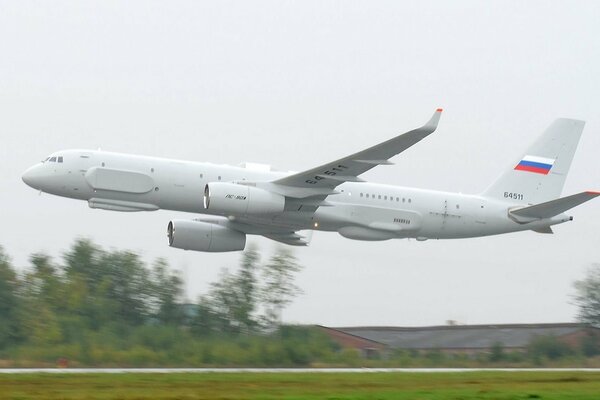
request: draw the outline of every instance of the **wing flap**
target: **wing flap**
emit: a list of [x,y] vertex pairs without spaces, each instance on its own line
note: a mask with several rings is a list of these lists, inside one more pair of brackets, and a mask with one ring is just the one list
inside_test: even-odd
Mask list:
[[290,245],[297,246],[308,246],[312,238],[312,231],[309,231],[306,236],[301,235],[296,232],[282,233],[273,233],[263,234],[262,236],[278,242]]
[[552,234],[554,233],[552,229],[552,227],[548,226],[547,227],[543,227],[532,229],[532,231],[543,234]]

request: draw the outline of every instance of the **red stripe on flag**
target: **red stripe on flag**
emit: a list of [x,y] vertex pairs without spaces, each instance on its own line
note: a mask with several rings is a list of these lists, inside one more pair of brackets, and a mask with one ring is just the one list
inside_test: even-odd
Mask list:
[[536,167],[518,164],[514,169],[517,170],[531,172],[546,175],[549,173],[550,169],[547,169]]

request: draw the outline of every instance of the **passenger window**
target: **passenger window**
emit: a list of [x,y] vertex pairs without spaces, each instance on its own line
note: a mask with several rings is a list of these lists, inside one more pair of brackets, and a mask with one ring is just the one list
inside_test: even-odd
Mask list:
[[360,197],[363,197],[363,193],[360,193]]
[[59,156],[57,160],[58,160],[58,163],[63,163],[63,157],[61,156]]
[[384,200],[387,200],[387,196],[384,196]]
[[56,162],[56,157],[52,157],[48,160],[51,162]]

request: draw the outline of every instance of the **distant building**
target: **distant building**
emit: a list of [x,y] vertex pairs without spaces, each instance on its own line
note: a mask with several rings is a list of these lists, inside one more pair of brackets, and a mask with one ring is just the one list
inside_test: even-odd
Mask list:
[[375,352],[382,353],[389,350],[400,349],[419,351],[437,350],[448,353],[476,353],[489,351],[493,345],[500,343],[506,351],[523,351],[536,336],[552,336],[572,346],[577,346],[584,337],[590,335],[600,335],[600,329],[583,324],[571,323],[555,323],[553,324],[454,325],[419,327],[339,327],[335,328],[321,327],[331,338],[345,348],[355,348],[366,357]]
[[337,343],[343,348],[348,349],[348,348],[355,349],[359,352],[362,357],[369,358],[377,357],[388,350],[388,345],[363,337],[342,331],[341,328],[330,328],[322,326],[317,326],[321,329]]

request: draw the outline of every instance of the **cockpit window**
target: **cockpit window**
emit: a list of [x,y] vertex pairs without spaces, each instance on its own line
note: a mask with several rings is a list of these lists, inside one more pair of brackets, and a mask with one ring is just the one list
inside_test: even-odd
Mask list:
[[48,160],[51,162],[56,162],[56,157],[52,157]]
[[50,157],[45,158],[47,159],[42,160],[42,163],[49,161]]
[[57,159],[58,163],[63,163],[63,157],[61,156],[60,155]]

